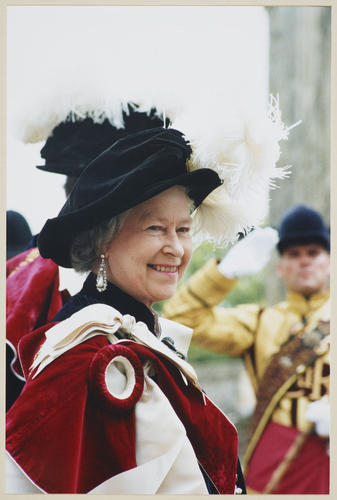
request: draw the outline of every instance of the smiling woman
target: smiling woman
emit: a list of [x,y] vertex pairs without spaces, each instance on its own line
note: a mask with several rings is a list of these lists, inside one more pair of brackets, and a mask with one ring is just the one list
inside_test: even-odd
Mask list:
[[[60,265],[90,272],[81,291],[69,299],[48,325],[22,339],[20,352],[26,380],[25,388],[7,415],[7,450],[9,454],[8,491],[19,493],[38,491],[50,493],[233,493],[236,487],[238,438],[235,427],[202,392],[193,369],[186,360],[191,330],[159,318],[152,309],[152,304],[172,296],[192,254],[191,225],[191,206],[196,211],[212,191],[222,184],[218,174],[210,168],[187,169],[191,148],[181,133],[174,129],[155,128],[131,134],[113,144],[86,167],[58,216],[47,221],[39,236],[40,254]],[[60,447],[60,436],[68,445]]]
[[175,293],[177,284],[188,264],[192,253],[192,244],[189,232],[191,221],[189,213],[190,200],[181,186],[174,186],[139,205],[131,211],[124,223],[122,228],[108,246],[106,252],[107,264],[107,279],[149,307],[155,302],[161,301],[170,297]]
[[[158,317],[151,304],[172,296],[192,254],[192,237],[218,242],[231,238],[259,220],[261,206],[252,211],[249,203],[254,181],[263,194],[271,178],[278,174],[275,163],[279,155],[278,140],[285,135],[283,127],[265,118],[265,143],[259,145],[259,164],[246,183],[243,173],[251,169],[251,156],[244,153],[253,144],[229,135],[215,156],[212,141],[202,147],[175,128],[156,127],[131,133],[114,142],[85,167],[58,216],[48,220],[39,235],[38,245],[41,256],[61,266],[89,272],[81,290],[69,299],[46,325],[20,338],[20,359],[26,382],[22,393],[7,413],[6,446],[8,454],[7,493],[28,493],[39,491],[48,493],[177,494],[231,493],[244,491],[244,484],[238,459],[238,437],[235,427],[201,390],[194,368],[186,361],[192,330],[176,323]],[[57,284],[48,291],[52,295],[57,293]],[[268,162],[263,156],[264,146],[268,153]]]

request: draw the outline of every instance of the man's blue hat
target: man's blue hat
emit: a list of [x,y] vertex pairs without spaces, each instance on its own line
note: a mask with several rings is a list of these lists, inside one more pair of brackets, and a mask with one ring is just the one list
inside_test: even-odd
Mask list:
[[9,209],[6,213],[6,237],[7,241],[6,250],[6,258],[7,260],[11,258],[20,253],[26,249],[32,237],[32,234],[29,226],[25,218],[18,212]]
[[277,247],[281,255],[289,246],[314,243],[319,244],[328,251],[330,251],[330,233],[321,215],[313,209],[304,205],[298,205],[289,210],[284,216],[280,223],[279,230],[279,241]]

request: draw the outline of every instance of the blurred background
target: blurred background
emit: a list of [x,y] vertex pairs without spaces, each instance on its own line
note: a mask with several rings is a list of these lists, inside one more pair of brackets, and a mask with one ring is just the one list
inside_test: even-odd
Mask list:
[[[178,7],[112,6],[106,7],[10,6],[7,12],[7,210],[16,210],[26,218],[33,234],[39,231],[47,218],[56,216],[64,201],[63,176],[44,172],[34,168],[42,162],[39,154],[43,142],[24,143],[28,123],[44,120],[44,112],[56,92],[80,89],[84,78],[94,89],[98,82],[109,82],[112,91],[122,88],[130,88],[130,95],[145,92],[166,102],[168,98],[191,108],[225,99],[237,100],[244,107],[264,105],[270,93],[278,97],[284,123],[289,126],[301,120],[301,124],[291,130],[288,141],[282,141],[280,166],[290,165],[291,175],[270,192],[270,210],[264,224],[276,227],[283,212],[296,203],[307,204],[320,211],[329,224],[330,218],[330,33],[331,7],[234,7],[224,6]],[[247,425],[254,405],[254,399],[241,360],[213,354],[192,346],[189,359],[196,369],[203,387],[220,408],[224,410],[238,427],[240,438],[240,449],[244,448]],[[283,291],[274,273],[275,258],[264,271],[253,277],[243,278],[226,299],[224,306],[253,302],[267,305],[282,299]],[[185,277],[189,276],[212,256],[222,257],[229,248],[217,248],[204,244],[196,250]]]

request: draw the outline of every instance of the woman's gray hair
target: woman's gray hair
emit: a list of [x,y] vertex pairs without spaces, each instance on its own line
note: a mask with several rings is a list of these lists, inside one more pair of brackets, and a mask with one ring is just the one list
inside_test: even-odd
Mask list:
[[75,236],[71,249],[70,255],[72,266],[77,272],[87,272],[92,271],[97,264],[100,254],[104,252],[106,248],[122,227],[130,210],[126,210],[120,214],[108,220],[103,222],[91,229],[82,231]]

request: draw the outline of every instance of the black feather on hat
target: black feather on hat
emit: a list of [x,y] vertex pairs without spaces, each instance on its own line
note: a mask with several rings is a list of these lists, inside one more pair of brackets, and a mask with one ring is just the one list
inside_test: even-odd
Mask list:
[[50,258],[63,267],[71,267],[70,254],[73,239],[78,232],[88,229],[125,211],[175,185],[186,186],[190,197],[197,208],[212,190],[221,185],[220,177],[214,170],[207,168],[200,168],[190,172],[187,167],[187,161],[191,154],[191,149],[181,132],[174,129],[166,129],[161,127],[128,134],[116,142],[97,157],[86,167],[58,216],[47,221],[39,235],[38,244],[41,255],[46,258]]
[[[81,119],[76,115],[75,120],[70,113],[66,120],[61,122],[53,129],[40,153],[41,157],[45,160],[45,165],[39,165],[37,168],[44,171],[62,174],[69,176],[78,177],[84,168],[92,160],[114,142],[127,134],[141,130],[164,126],[164,118],[159,114],[155,108],[151,108],[147,111],[139,111],[138,106],[132,103],[128,103],[126,108],[122,112],[122,120],[123,126],[114,126],[107,117],[101,123],[89,116]],[[169,119],[165,118],[165,126],[169,125]]]

